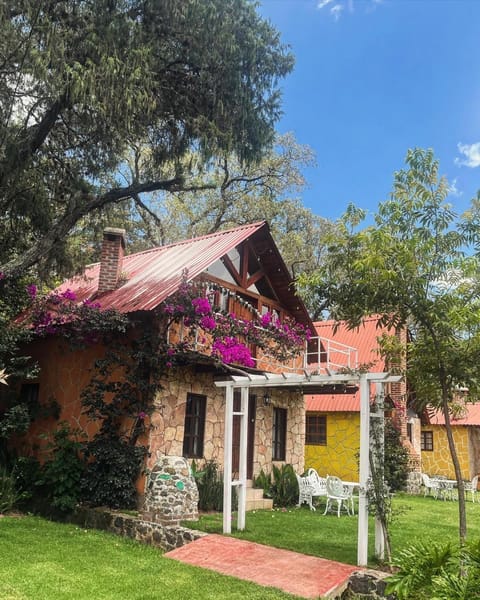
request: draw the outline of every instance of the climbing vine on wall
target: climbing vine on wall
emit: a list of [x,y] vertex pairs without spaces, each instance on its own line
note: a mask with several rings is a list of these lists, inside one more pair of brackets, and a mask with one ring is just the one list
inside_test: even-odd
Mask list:
[[31,285],[28,290],[32,304],[23,321],[36,337],[60,336],[67,340],[74,351],[90,345],[102,345],[105,353],[95,361],[92,378],[80,395],[84,413],[99,425],[97,433],[83,447],[81,454],[86,464],[81,484],[82,499],[92,504],[126,508],[135,506],[136,495],[135,486],[147,450],[145,434],[148,428],[154,399],[168,371],[196,362],[199,350],[215,363],[251,367],[255,365],[250,350],[252,343],[280,361],[301,354],[309,333],[303,326],[291,320],[280,320],[271,313],[259,314],[252,309],[253,321],[238,318],[234,313],[222,312],[214,304],[212,289],[186,282],[186,275],[178,291],[152,312],[126,316],[113,310],[103,310],[98,302],[86,301],[79,303],[71,290],[39,297],[35,286]]

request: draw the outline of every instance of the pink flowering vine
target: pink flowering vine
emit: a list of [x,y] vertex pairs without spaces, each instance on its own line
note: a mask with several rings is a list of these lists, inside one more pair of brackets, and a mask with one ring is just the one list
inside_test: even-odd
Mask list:
[[213,342],[212,349],[212,354],[219,356],[224,363],[234,363],[250,367],[254,367],[255,363],[248,348],[243,344],[239,343],[235,338],[226,337],[226,338],[217,339]]

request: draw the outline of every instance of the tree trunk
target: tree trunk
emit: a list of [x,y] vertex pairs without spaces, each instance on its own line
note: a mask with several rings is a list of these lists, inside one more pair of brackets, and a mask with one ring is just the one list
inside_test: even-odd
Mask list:
[[465,545],[467,534],[466,507],[464,485],[459,461],[454,440],[449,411],[449,396],[446,390],[446,386],[442,386],[442,409],[445,420],[445,424],[450,453],[454,467],[458,491],[459,523],[459,530],[460,544],[461,546]]

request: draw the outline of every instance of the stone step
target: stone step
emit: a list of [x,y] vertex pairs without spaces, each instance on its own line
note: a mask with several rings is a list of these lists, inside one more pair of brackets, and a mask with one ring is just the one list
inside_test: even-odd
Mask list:
[[259,510],[271,510],[273,507],[273,500],[271,499],[261,498],[263,499],[251,500],[246,499],[246,511]]
[[247,486],[246,493],[246,499],[249,500],[259,500],[263,499],[263,489],[257,488],[248,488]]
[[246,511],[264,509],[268,510],[273,508],[273,499],[263,498],[263,489],[259,488],[254,488],[250,486],[247,480],[246,493]]

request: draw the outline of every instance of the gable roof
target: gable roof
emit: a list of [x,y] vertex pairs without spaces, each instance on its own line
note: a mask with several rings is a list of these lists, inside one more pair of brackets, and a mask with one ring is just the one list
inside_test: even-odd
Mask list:
[[129,255],[123,257],[122,271],[126,276],[126,281],[119,288],[97,295],[100,262],[87,266],[83,274],[67,280],[56,290],[60,293],[68,289],[74,291],[79,302],[95,298],[101,305],[103,309],[115,309],[124,313],[152,310],[167,298],[178,290],[185,274],[188,281],[192,280],[227,253],[246,240],[250,240],[255,253],[266,273],[282,305],[291,312],[298,322],[313,326],[303,303],[295,294],[291,277],[270,233],[268,225],[265,220],[214,233]]
[[[358,364],[371,364],[369,372],[383,372],[385,368],[385,361],[377,351],[378,347],[377,337],[389,331],[384,327],[377,327],[379,317],[375,315],[366,318],[360,327],[353,329],[348,329],[346,323],[330,320],[313,323],[319,337],[330,339],[342,344],[356,348],[358,352]],[[357,393],[316,395],[305,395],[306,411],[331,412],[360,412],[360,395],[358,390]]]

